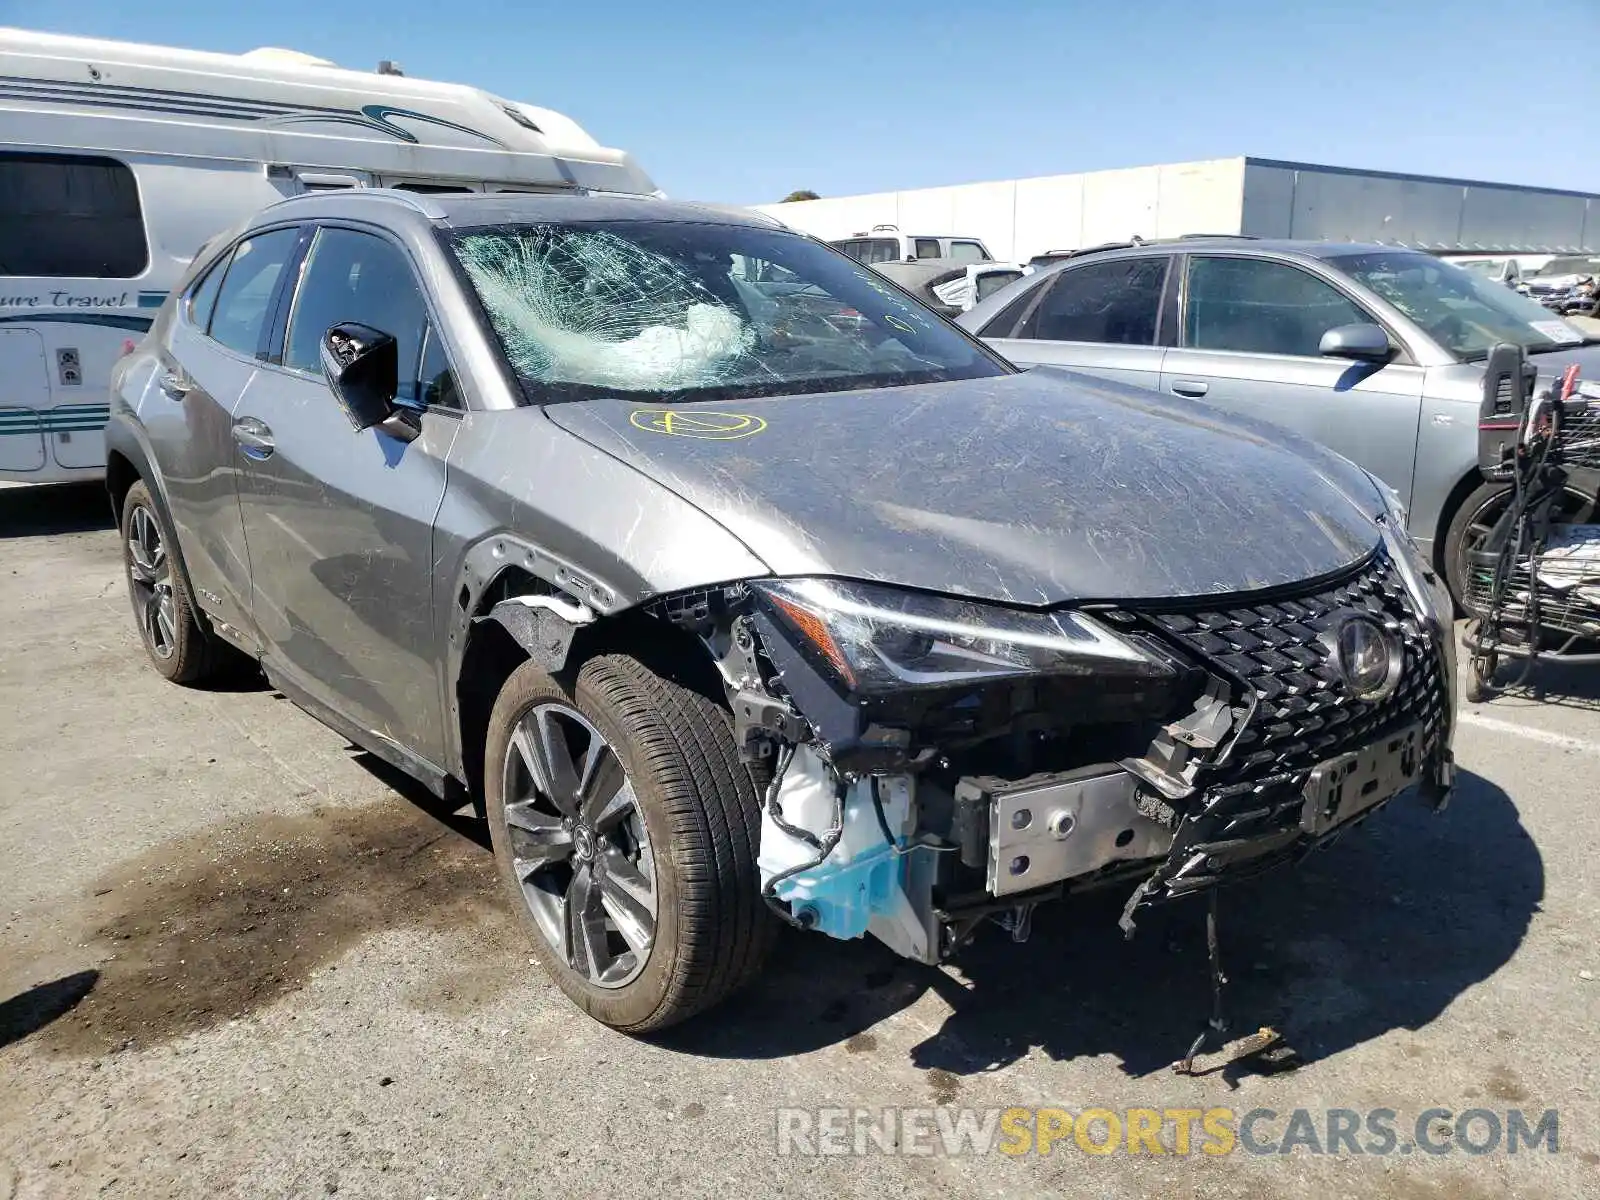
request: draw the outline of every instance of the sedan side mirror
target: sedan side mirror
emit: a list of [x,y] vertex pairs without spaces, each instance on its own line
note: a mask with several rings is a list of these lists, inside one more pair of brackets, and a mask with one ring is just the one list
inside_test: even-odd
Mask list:
[[321,364],[329,385],[355,429],[359,431],[381,424],[395,412],[398,389],[398,348],[396,338],[382,331],[360,323],[339,323],[327,329],[321,344]]
[[1370,323],[1354,323],[1329,329],[1322,335],[1319,346],[1319,354],[1323,356],[1347,358],[1371,362],[1383,362],[1389,359],[1393,351],[1387,332],[1380,326]]

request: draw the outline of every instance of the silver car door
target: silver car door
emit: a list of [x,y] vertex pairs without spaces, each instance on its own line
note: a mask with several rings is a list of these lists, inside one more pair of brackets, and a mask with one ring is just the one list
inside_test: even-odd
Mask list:
[[160,364],[140,403],[139,414],[160,469],[164,491],[196,602],[213,617],[236,629],[250,630],[249,571],[236,490],[239,467],[230,433],[233,413],[257,368],[269,324],[268,316],[284,267],[294,251],[299,229],[289,226],[246,237],[179,298],[166,340],[159,350]]
[[1189,258],[1181,296],[1180,343],[1167,352],[1160,383],[1164,391],[1284,426],[1331,448],[1380,477],[1410,503],[1425,371],[1408,360],[1398,341],[1391,361],[1376,363],[1319,355],[1322,334],[1341,325],[1380,322],[1341,289],[1295,264],[1259,257],[1196,254]]
[[[374,233],[324,226],[311,243],[276,361],[263,364],[238,410],[232,432],[244,473],[240,493],[252,569],[254,614],[271,671],[363,729],[435,765],[444,757],[442,671],[433,636],[433,524],[446,487],[446,457],[459,427],[459,413],[442,404],[422,410],[428,399],[454,392],[435,384],[433,397],[423,396],[418,382],[429,325],[427,307],[408,258],[398,245]],[[345,321],[361,322],[391,334],[399,343],[401,401],[417,405],[420,432],[410,441],[380,427],[356,431],[320,371],[320,344],[327,327]]]
[[[1010,306],[981,334],[1005,358],[1021,366],[1054,365],[1153,389],[1159,385],[1165,348],[1158,344],[1157,331],[1169,255],[1104,259],[1065,268],[1042,278],[1032,306]],[[1013,317],[1014,327],[1004,325],[1008,316]]]

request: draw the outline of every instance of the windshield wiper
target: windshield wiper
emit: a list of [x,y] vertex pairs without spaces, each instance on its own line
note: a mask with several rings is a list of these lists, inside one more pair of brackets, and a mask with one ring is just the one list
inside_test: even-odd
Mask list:
[[1526,351],[1529,355],[1562,351],[1589,346],[1600,345],[1600,337],[1586,336],[1574,341],[1563,342],[1553,344],[1527,347]]

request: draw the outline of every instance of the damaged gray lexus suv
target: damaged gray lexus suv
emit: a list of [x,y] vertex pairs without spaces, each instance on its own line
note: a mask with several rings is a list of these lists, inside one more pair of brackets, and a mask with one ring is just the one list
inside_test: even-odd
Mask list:
[[549,975],[591,1016],[631,1033],[657,1029],[706,1009],[752,978],[782,921],[840,939],[872,934],[904,957],[935,964],[995,919],[1021,936],[1037,903],[1120,886],[1129,928],[1146,907],[1214,889],[1297,857],[1407,791],[1440,808],[1449,792],[1455,694],[1448,596],[1411,541],[1393,495],[1354,465],[1290,434],[1146,391],[1049,368],[1020,372],[863,265],[758,216],[655,200],[565,194],[436,197],[375,190],[286,200],[210,243],[114,378],[107,468],[137,626],[154,668],[182,684],[255,660],[283,694],[362,748],[449,797],[482,801],[505,890]]

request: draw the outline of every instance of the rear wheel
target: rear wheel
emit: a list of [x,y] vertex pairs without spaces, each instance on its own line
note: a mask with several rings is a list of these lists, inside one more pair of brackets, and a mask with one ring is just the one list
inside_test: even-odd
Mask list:
[[757,863],[760,797],[750,770],[739,760],[728,713],[712,700],[654,672],[631,656],[609,655],[588,660],[572,681],[556,680],[529,661],[509,677],[490,716],[485,756],[485,793],[495,857],[502,881],[544,967],[568,996],[595,1019],[626,1032],[643,1033],[679,1022],[716,1004],[757,974],[772,940],[774,921],[761,899]]
[[[1457,510],[1446,532],[1443,564],[1447,586],[1458,607],[1470,617],[1482,617],[1481,606],[1472,603],[1471,570],[1468,561],[1469,552],[1483,547],[1494,526],[1505,513],[1511,501],[1511,486],[1507,483],[1485,483],[1469,494]],[[1565,490],[1555,509],[1555,520],[1562,523],[1585,523],[1595,520],[1596,497],[1573,485]]]
[[136,623],[146,654],[156,670],[169,680],[183,684],[198,684],[222,674],[233,661],[229,648],[200,626],[182,577],[173,560],[175,540],[143,480],[130,487],[123,504],[120,526],[124,561]]

